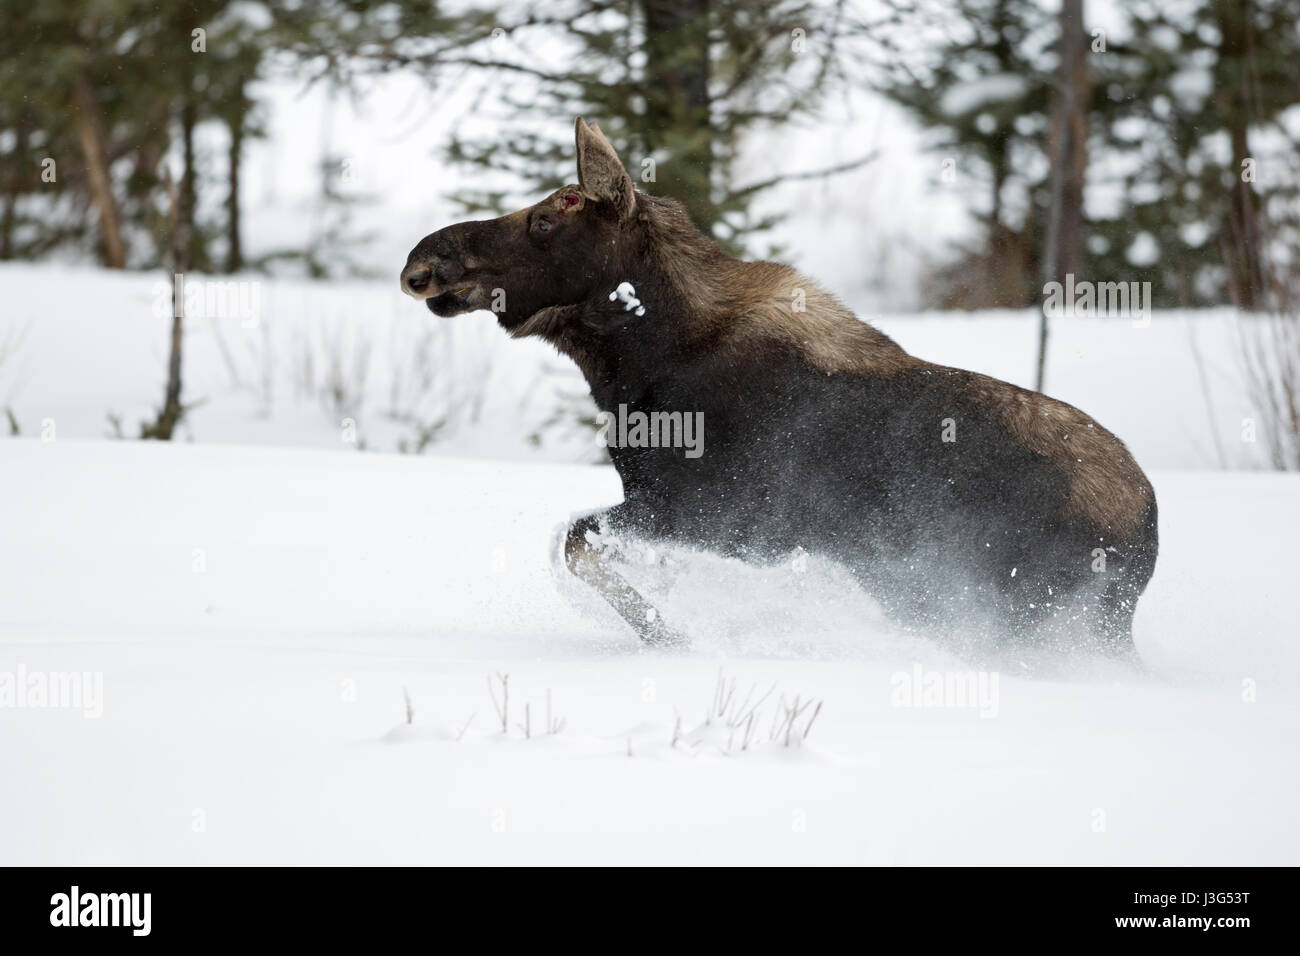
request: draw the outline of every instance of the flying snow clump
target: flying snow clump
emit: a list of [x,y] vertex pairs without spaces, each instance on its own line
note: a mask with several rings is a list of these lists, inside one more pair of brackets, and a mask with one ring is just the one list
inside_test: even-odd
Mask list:
[[624,281],[618,285],[616,290],[609,295],[609,301],[621,300],[624,304],[625,311],[635,310],[637,316],[645,315],[645,309],[636,296],[635,289],[631,283]]

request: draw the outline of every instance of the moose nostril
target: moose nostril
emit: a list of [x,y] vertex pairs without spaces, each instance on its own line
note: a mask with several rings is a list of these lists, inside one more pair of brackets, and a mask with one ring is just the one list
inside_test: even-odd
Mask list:
[[405,276],[405,283],[408,290],[412,292],[422,292],[430,285],[432,274],[431,270],[427,267],[418,267],[408,271]]

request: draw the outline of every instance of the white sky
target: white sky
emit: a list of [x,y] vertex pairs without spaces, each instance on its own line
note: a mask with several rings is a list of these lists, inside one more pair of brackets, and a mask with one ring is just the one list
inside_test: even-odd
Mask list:
[[[489,136],[510,134],[484,121],[458,114],[460,99],[434,97],[420,78],[394,75],[372,81],[360,110],[342,96],[331,103],[323,87],[305,91],[287,80],[265,84],[267,139],[254,142],[247,152],[244,199],[246,248],[252,256],[285,246],[304,246],[314,227],[319,183],[317,165],[326,141],[332,152],[348,158],[354,190],[374,196],[374,202],[353,208],[356,232],[375,232],[374,241],[354,253],[363,266],[396,276],[410,248],[424,235],[458,219],[459,213],[443,198],[467,172],[443,164],[441,154],[448,130],[470,123]],[[832,166],[878,149],[881,157],[869,166],[827,179],[792,183],[765,195],[756,211],[788,213],[789,218],[763,240],[786,247],[788,258],[845,296],[883,308],[908,306],[915,287],[916,253],[923,249],[937,250],[942,240],[959,232],[963,221],[961,184],[939,188],[937,156],[922,152],[917,135],[901,113],[876,95],[863,92],[837,104],[819,124],[752,141],[736,171],[737,183]]]

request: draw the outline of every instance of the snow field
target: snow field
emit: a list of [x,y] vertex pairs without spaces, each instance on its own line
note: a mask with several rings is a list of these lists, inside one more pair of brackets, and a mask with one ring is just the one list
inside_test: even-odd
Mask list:
[[[0,743],[12,780],[0,798],[0,861],[7,863],[1006,863],[1295,863],[1300,840],[1290,800],[1297,787],[1297,597],[1289,549],[1300,524],[1296,483],[1289,475],[1156,473],[1164,553],[1136,624],[1148,675],[1083,665],[1048,676],[984,673],[985,706],[919,684],[978,676],[975,666],[924,640],[892,633],[836,569],[812,557],[802,575],[686,556],[677,578],[689,597],[673,606],[695,643],[688,652],[646,652],[607,610],[571,599],[553,572],[553,534],[570,514],[618,500],[617,478],[606,468],[196,445],[165,446],[56,439],[0,442],[7,501],[0,554],[0,671],[102,673],[103,716],[89,719],[74,707],[0,708]],[[762,709],[769,720],[781,694],[824,703],[803,746],[763,743],[738,752],[707,719],[720,674],[744,695],[778,687]],[[509,674],[512,727],[503,736],[488,688],[495,674]],[[518,726],[527,703],[533,728],[542,724],[548,692],[560,733],[525,736]]]

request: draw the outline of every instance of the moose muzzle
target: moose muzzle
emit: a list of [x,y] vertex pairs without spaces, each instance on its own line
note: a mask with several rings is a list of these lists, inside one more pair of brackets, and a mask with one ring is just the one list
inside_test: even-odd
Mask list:
[[460,234],[464,227],[451,226],[427,236],[411,250],[406,264],[401,273],[400,281],[402,290],[416,299],[428,299],[456,289],[455,285],[465,277],[466,270],[461,253],[464,236]]

